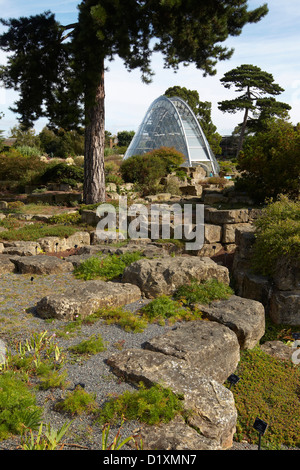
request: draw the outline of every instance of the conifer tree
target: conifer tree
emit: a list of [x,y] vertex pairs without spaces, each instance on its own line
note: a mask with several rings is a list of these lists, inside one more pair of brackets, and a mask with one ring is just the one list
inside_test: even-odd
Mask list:
[[230,36],[238,36],[246,24],[260,21],[268,12],[267,4],[249,11],[247,0],[162,0],[84,0],[78,6],[78,22],[62,26],[51,12],[25,18],[1,20],[9,29],[0,36],[0,49],[10,53],[8,63],[0,68],[0,77],[6,88],[12,88],[19,92],[20,98],[15,104],[14,110],[20,115],[20,121],[28,127],[41,116],[47,117],[51,124],[69,130],[83,124],[85,128],[85,156],[84,201],[88,203],[97,203],[105,200],[104,159],[105,125],[105,89],[104,84],[105,62],[119,55],[128,70],[140,68],[142,80],[149,83],[152,79],[151,58],[154,51],[163,54],[165,67],[177,70],[180,64],[192,63],[206,75],[216,74],[215,67],[218,61],[229,59],[234,51],[220,45]]
[[[237,158],[242,148],[247,126],[253,130],[263,129],[266,121],[270,118],[276,116],[283,117],[290,108],[287,104],[279,102],[273,97],[282,93],[284,89],[274,82],[272,74],[262,71],[259,67],[248,64],[244,64],[226,73],[221,81],[225,88],[230,89],[233,85],[236,89],[236,92],[241,92],[243,94],[232,100],[225,100],[219,103],[219,109],[224,112],[235,113],[239,111],[244,111],[244,115],[243,122],[240,127],[240,134],[237,149]],[[254,113],[254,118],[250,118],[250,112]]]

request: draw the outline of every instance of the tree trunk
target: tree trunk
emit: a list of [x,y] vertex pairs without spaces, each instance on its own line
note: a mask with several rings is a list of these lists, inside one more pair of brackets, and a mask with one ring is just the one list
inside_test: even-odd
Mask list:
[[[245,133],[247,125],[248,118],[249,112],[249,108],[246,108],[245,111],[244,118],[242,126],[236,154],[236,158],[238,158],[239,154],[242,149],[244,140]],[[247,94],[249,101],[251,100],[250,87],[248,86]]]
[[90,107],[86,110],[85,144],[84,161],[84,176],[83,199],[85,204],[94,204],[100,202],[104,202],[106,197],[105,184],[104,159],[105,135],[105,108],[104,67],[103,69],[100,82],[97,87],[94,105]]

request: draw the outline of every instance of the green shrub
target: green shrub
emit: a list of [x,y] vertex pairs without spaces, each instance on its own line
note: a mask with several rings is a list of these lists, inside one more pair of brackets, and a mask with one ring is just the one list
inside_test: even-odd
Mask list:
[[73,165],[68,165],[63,162],[54,165],[48,164],[44,172],[40,173],[38,177],[34,180],[36,184],[61,183],[65,183],[70,184],[74,186],[78,183],[82,183],[84,178],[84,169],[81,167]]
[[43,171],[47,168],[47,163],[41,161],[39,157],[35,155],[28,155],[30,156],[23,155],[15,149],[11,149],[8,151],[0,153],[0,180],[5,181],[12,181],[19,184],[19,185],[30,184],[39,173]]
[[135,155],[123,161],[120,167],[120,172],[123,179],[126,182],[136,183],[144,195],[149,194],[156,191],[160,179],[164,176],[176,170],[184,161],[184,156],[173,148],[169,148],[163,147],[163,148],[151,151],[142,155]]
[[215,300],[228,299],[234,292],[231,287],[214,279],[210,279],[201,283],[196,282],[198,281],[193,281],[189,284],[183,285],[176,290],[174,294],[174,298],[181,301],[184,305],[190,305],[194,303],[198,303],[207,304]]
[[253,247],[252,258],[252,265],[254,270],[259,273],[268,276],[273,276],[277,261],[281,257],[292,258],[297,261],[300,256],[300,201],[290,201],[287,196],[280,196],[278,201],[269,203],[262,211],[262,215],[255,221],[256,231],[256,240]]
[[120,255],[112,254],[114,255],[109,255],[103,258],[96,257],[92,257],[83,262],[77,267],[75,268],[73,272],[76,278],[87,280],[96,279],[110,280],[119,277],[124,271],[125,267],[138,260],[141,259],[142,256],[140,252],[135,252],[131,253],[125,253]]
[[11,435],[21,434],[27,426],[33,429],[39,425],[40,418],[43,410],[36,405],[36,398],[31,392],[26,384],[21,380],[19,376],[10,371],[8,371],[0,374],[0,440],[6,439]]
[[164,322],[165,320],[169,320],[173,322],[180,321],[187,321],[201,318],[200,312],[196,311],[192,312],[188,307],[183,307],[181,302],[175,301],[165,295],[161,295],[163,296],[158,297],[140,309],[141,315],[151,322],[155,321]]
[[81,415],[84,413],[90,414],[95,412],[99,408],[95,400],[96,396],[95,394],[90,394],[84,390],[81,386],[77,386],[74,391],[68,392],[68,393],[65,399],[55,404],[55,409],[58,411],[68,413],[72,415]]
[[88,339],[81,342],[80,343],[69,348],[69,351],[76,354],[88,355],[95,354],[102,352],[106,349],[102,338],[100,335],[97,337],[94,335],[89,338]]
[[241,359],[236,373],[241,379],[232,389],[238,416],[236,439],[240,441],[245,439],[254,444],[258,442],[258,433],[253,428],[254,420],[258,417],[268,423],[268,428],[262,440],[264,446],[272,448],[278,448],[282,445],[293,447],[299,447],[300,443],[299,424],[300,407],[299,396],[300,369],[291,362],[278,360],[265,353],[258,346],[253,349],[241,351]]
[[300,154],[300,125],[295,127],[291,124],[284,121],[279,120],[271,123],[265,132],[261,132],[254,136],[248,137],[239,156],[238,163],[238,170],[242,172],[242,177],[236,180],[236,188],[246,191],[253,198],[255,202],[264,202],[266,198],[275,198],[280,194],[286,194],[293,198],[297,198],[299,194]]
[[138,333],[143,331],[147,326],[147,321],[134,313],[124,309],[121,307],[114,308],[109,308],[101,309],[94,314],[94,318],[100,318],[104,320],[106,324],[117,324],[123,329],[128,332]]
[[125,420],[136,420],[151,425],[155,425],[161,422],[168,422],[174,418],[179,413],[183,412],[182,400],[169,389],[156,385],[148,389],[141,385],[140,391],[133,392],[125,391],[124,394],[110,400],[103,407],[98,418],[101,423],[107,423],[105,422],[115,423],[123,417]]
[[32,157],[32,156],[36,157],[40,157],[42,153],[40,149],[39,148],[26,145],[22,145],[24,146],[17,146],[16,149],[18,152],[24,156]]

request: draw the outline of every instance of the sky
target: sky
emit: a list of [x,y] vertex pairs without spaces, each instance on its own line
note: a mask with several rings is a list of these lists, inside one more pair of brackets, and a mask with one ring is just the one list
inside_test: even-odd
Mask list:
[[[243,118],[241,113],[222,113],[218,108],[218,103],[223,100],[236,98],[235,89],[227,90],[220,81],[226,72],[244,64],[252,64],[273,75],[274,81],[286,90],[276,99],[289,104],[292,108],[289,114],[293,124],[300,122],[300,15],[299,0],[249,0],[248,5],[250,10],[268,2],[269,12],[259,23],[246,25],[239,37],[229,37],[222,45],[235,50],[231,59],[217,63],[217,75],[204,77],[203,72],[192,65],[181,67],[177,73],[163,68],[163,57],[159,54],[153,54],[152,67],[155,73],[151,84],[142,84],[140,72],[136,70],[128,72],[121,60],[117,58],[108,64],[109,69],[106,73],[105,124],[106,130],[114,134],[124,130],[136,132],[148,108],[155,99],[164,94],[167,88],[176,85],[197,91],[201,101],[209,101],[212,105],[212,120],[220,135],[230,135]],[[50,9],[61,24],[68,24],[77,21],[79,0],[13,0],[0,0],[1,17],[6,19],[34,15]],[[0,88],[0,110],[5,114],[0,123],[5,136],[9,138],[10,130],[14,125],[18,125],[17,115],[8,110],[18,96],[13,91]],[[38,120],[35,126],[37,134],[48,122],[44,120]],[[0,65],[5,63],[6,59],[4,52],[0,50]],[[5,30],[0,26],[0,33]]]

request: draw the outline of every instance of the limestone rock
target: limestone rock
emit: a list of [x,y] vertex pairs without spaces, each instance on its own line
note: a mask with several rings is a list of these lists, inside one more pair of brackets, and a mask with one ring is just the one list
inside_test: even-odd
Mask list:
[[89,232],[77,232],[67,238],[51,237],[45,237],[38,239],[38,243],[39,243],[42,250],[47,253],[48,252],[64,251],[75,247],[79,247],[90,244],[90,236]]
[[28,241],[14,241],[12,242],[6,242],[4,243],[5,247],[3,251],[3,254],[7,254],[21,256],[33,256],[39,253],[41,250],[39,243]]
[[274,341],[269,341],[261,345],[260,348],[261,350],[275,358],[282,360],[290,361],[292,356],[293,352],[297,350],[297,348],[290,347],[289,345],[285,344],[281,341],[276,340]]
[[43,318],[56,318],[62,320],[74,320],[78,314],[83,318],[93,313],[97,310],[104,307],[118,306],[125,305],[140,299],[141,295],[140,289],[136,286],[111,282],[97,280],[95,281],[86,281],[83,283],[78,282],[78,285],[67,290],[62,294],[57,295],[55,294],[44,297],[37,304],[36,309],[39,316]]
[[213,278],[225,283],[229,285],[229,273],[227,268],[218,265],[209,258],[187,257],[182,256],[170,257],[156,259],[144,259],[134,262],[124,270],[122,281],[134,284],[138,286],[147,298],[152,298],[164,294],[168,295],[173,293],[179,286],[188,282],[193,279],[201,281]]
[[18,272],[24,274],[41,274],[39,275],[48,274],[53,274],[65,272],[69,272],[73,270],[73,264],[56,257],[52,256],[37,255],[37,256],[24,257],[20,257],[13,260],[16,266]]
[[213,321],[201,321],[189,322],[182,326],[176,328],[163,335],[153,338],[144,344],[144,348],[170,356],[184,360],[188,365],[198,371],[200,375],[209,377],[223,384],[231,374],[235,371],[240,358],[240,347],[236,336],[233,331],[221,324]]
[[11,256],[7,255],[4,255],[0,254],[0,274],[10,273],[15,271],[16,269],[15,265],[11,260]]
[[[143,450],[158,450],[167,451],[176,450],[180,451],[185,450],[220,450],[218,443],[214,440],[205,437],[189,426],[185,423],[182,417],[178,416],[168,423],[163,423],[154,426],[144,425],[142,428],[138,429],[136,433],[143,443]],[[130,441],[129,443],[130,447],[134,448],[135,444]]]
[[[206,440],[200,440],[200,445],[204,444],[222,449],[230,447],[235,429],[237,414],[232,393],[226,388],[215,380],[201,375],[198,370],[188,364],[185,360],[148,350],[128,349],[109,358],[107,362],[116,374],[134,383],[142,382],[147,386],[151,386],[157,383],[171,389],[174,393],[183,395],[184,408],[191,413],[188,418],[188,423],[199,430],[200,436]],[[156,445],[152,442],[153,434],[149,446]],[[185,439],[184,435],[180,435],[180,439]],[[172,444],[178,443],[178,439]],[[210,444],[206,439],[212,441]]]
[[287,291],[300,290],[300,258],[291,258],[286,256],[278,259],[275,270],[274,279],[275,284],[278,289],[283,291]]
[[248,209],[228,209],[218,210],[208,206],[205,210],[205,222],[218,225],[234,223],[245,223],[249,221],[249,213]]
[[294,291],[283,291],[275,290],[271,293],[270,300],[270,304],[269,313],[270,317],[274,323],[279,324],[296,325],[294,326],[300,325],[300,290]]
[[219,242],[221,241],[222,231],[222,227],[217,225],[209,224],[205,224],[204,229],[204,241],[206,244],[210,244],[214,243]]
[[236,237],[236,230],[239,229],[249,230],[250,227],[251,229],[251,225],[247,223],[231,223],[227,224],[224,224],[223,227],[222,242],[225,243],[235,243]]
[[233,295],[227,300],[214,301],[208,305],[196,304],[196,307],[201,310],[205,317],[212,321],[221,323],[231,329],[237,336],[239,343],[241,349],[252,349],[259,341],[265,332],[265,310],[263,305],[259,302],[243,298]]

